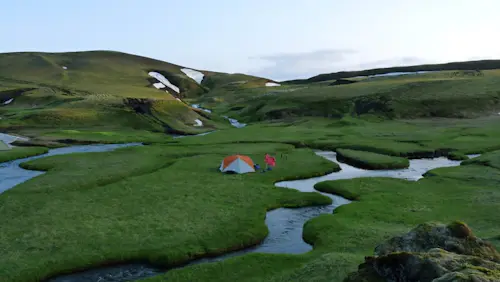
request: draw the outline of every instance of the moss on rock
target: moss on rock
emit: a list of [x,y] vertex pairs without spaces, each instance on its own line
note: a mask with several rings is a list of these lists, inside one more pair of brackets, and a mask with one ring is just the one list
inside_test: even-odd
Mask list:
[[375,248],[375,256],[365,257],[365,262],[359,266],[358,271],[350,274],[344,281],[349,282],[376,281],[418,281],[422,282],[493,281],[500,281],[500,256],[496,249],[489,243],[475,236],[470,228],[463,222],[456,221],[446,225],[434,222],[425,223],[418,226],[403,236],[397,236],[383,243]]

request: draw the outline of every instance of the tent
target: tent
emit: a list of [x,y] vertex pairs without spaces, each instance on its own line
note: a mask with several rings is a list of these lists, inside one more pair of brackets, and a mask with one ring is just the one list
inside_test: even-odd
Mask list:
[[254,163],[250,157],[242,155],[234,155],[224,158],[223,160],[220,167],[220,171],[223,172],[231,172],[240,174],[245,173],[251,172],[255,172],[254,165]]

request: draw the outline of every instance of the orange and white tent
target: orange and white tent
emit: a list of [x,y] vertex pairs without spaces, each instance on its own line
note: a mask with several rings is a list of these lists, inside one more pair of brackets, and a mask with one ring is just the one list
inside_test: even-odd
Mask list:
[[241,155],[234,155],[224,158],[223,160],[220,167],[220,171],[223,172],[232,172],[240,174],[251,172],[255,172],[254,165],[254,164],[251,158],[247,156]]

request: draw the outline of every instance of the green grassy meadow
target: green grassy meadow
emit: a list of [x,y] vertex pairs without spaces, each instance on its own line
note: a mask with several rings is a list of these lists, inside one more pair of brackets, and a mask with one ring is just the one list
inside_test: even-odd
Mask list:
[[[255,244],[264,239],[268,231],[262,220],[267,210],[281,206],[290,207],[329,204],[332,200],[317,193],[305,193],[273,187],[275,181],[308,177],[337,170],[337,166],[317,156],[309,149],[293,150],[293,146],[281,144],[256,144],[246,145],[211,146],[190,148],[160,145],[121,149],[114,152],[78,154],[47,157],[23,164],[24,168],[43,170],[48,172],[0,195],[0,210],[4,213],[1,244],[4,251],[1,260],[0,275],[9,281],[36,281],[61,272],[112,261],[131,260],[146,260],[163,265],[174,265],[203,255],[214,254]],[[223,175],[217,169],[224,156],[236,152],[247,154],[256,159],[263,158],[263,154],[269,150],[289,152],[288,162],[273,174]],[[306,164],[310,169],[303,170],[301,164]]]
[[464,165],[459,167],[436,169],[437,175],[414,182],[384,178],[374,178],[332,181],[318,184],[320,191],[343,195],[356,201],[336,209],[333,215],[322,215],[307,222],[304,228],[304,239],[314,244],[314,251],[303,255],[273,255],[253,254],[207,265],[199,265],[169,272],[163,277],[152,278],[147,281],[231,281],[235,279],[247,281],[341,281],[350,272],[355,271],[365,255],[370,255],[378,243],[394,235],[403,233],[421,222],[430,221],[463,220],[478,230],[478,236],[490,239],[498,247],[500,242],[493,239],[498,235],[496,211],[500,194],[496,185],[500,177],[500,173],[497,169],[475,165]]
[[[487,152],[498,139],[485,120],[454,120],[455,131],[448,121],[437,121],[421,143],[409,143],[394,138],[412,132],[419,137],[416,128],[427,129],[428,122],[415,121],[412,126],[399,126],[395,122],[389,133],[387,124],[377,130],[377,124],[358,124],[336,127],[324,127],[331,121],[314,119],[315,128],[306,121],[292,126],[285,124],[264,124],[220,131],[205,136],[189,137],[141,147],[126,148],[104,153],[83,153],[42,158],[23,164],[24,168],[42,170],[49,172],[30,180],[0,195],[0,210],[6,215],[2,221],[5,255],[1,260],[0,274],[12,281],[36,281],[61,273],[111,262],[144,260],[163,266],[172,266],[206,255],[212,255],[258,243],[268,234],[263,219],[266,210],[282,206],[289,207],[328,204],[330,199],[315,193],[302,193],[272,186],[278,180],[305,178],[338,170],[338,166],[315,155],[307,145],[333,149],[338,143],[328,141],[334,133],[345,140],[381,138],[371,144],[362,143],[364,149],[378,154],[358,153],[357,157],[375,164],[417,152],[436,152],[440,140],[448,140],[447,147],[459,152]],[[347,273],[353,271],[381,240],[409,229],[418,223],[429,220],[448,221],[457,219],[467,222],[482,237],[491,238],[500,235],[494,226],[499,220],[493,215],[498,207],[496,183],[500,180],[497,151],[466,162],[460,167],[437,169],[418,182],[389,179],[358,179],[327,182],[316,185],[318,190],[342,195],[356,201],[336,210],[334,215],[322,215],[308,222],[304,230],[304,239],[314,245],[314,251],[303,255],[276,255],[252,254],[215,263],[197,265],[171,271],[144,281],[286,281],[341,281]],[[247,154],[260,163],[265,153],[288,155],[287,159],[277,159],[278,166],[273,172],[241,175],[222,175],[217,169],[223,157],[230,154]],[[472,138],[481,132],[483,142],[464,150],[461,143],[464,137]],[[393,153],[386,156],[380,155],[390,148]],[[305,140],[301,136],[311,136],[311,141]],[[386,209],[389,201],[392,209]]]
[[[240,281],[244,282],[325,281],[340,282],[372,253],[375,246],[385,239],[403,233],[425,221],[464,221],[481,237],[500,247],[499,217],[500,147],[500,73],[498,69],[484,68],[482,76],[456,76],[454,70],[393,77],[355,78],[355,84],[329,86],[337,76],[322,76],[306,82],[287,82],[278,87],[263,87],[267,79],[244,75],[203,71],[205,78],[200,85],[182,73],[179,66],[147,58],[115,52],[96,51],[68,53],[18,53],[0,54],[0,103],[14,97],[12,104],[0,105],[0,131],[30,137],[30,141],[17,143],[20,147],[0,152],[0,162],[45,153],[49,148],[79,144],[144,142],[145,146],[129,147],[103,153],[80,153],[47,157],[23,163],[20,167],[47,172],[0,194],[0,278],[10,282],[40,281],[60,274],[117,262],[143,261],[168,268],[202,257],[217,255],[257,244],[269,233],[264,222],[266,211],[280,207],[300,207],[331,204],[331,199],[319,193],[305,193],[273,186],[278,181],[308,178],[338,171],[338,165],[314,154],[314,150],[336,151],[340,160],[364,169],[394,169],[407,167],[410,159],[443,156],[464,162],[458,167],[433,169],[417,182],[386,178],[367,178],[321,182],[314,187],[319,191],[343,196],[353,202],[309,221],[304,225],[303,238],[315,248],[303,255],[250,254],[214,263],[200,264],[172,270],[144,281]],[[277,156],[277,167],[271,172],[239,175],[221,174],[217,169],[226,155],[245,154],[262,165],[265,153]],[[181,103],[173,95],[153,88],[148,72],[153,70],[161,73],[181,89]],[[232,128],[224,114],[251,123],[245,128]],[[212,115],[189,107],[187,101],[213,110]],[[197,134],[216,130],[208,135],[172,138],[172,134]],[[192,126],[195,119],[203,120],[204,127]],[[468,159],[467,154],[482,154],[479,158]]]
[[49,149],[44,147],[16,147],[9,150],[1,151],[0,152],[0,163],[9,161],[17,159],[25,158],[29,157],[43,154],[48,152]]
[[379,169],[401,169],[409,167],[409,160],[405,158],[399,157],[389,156],[381,154],[353,150],[345,149],[337,149],[337,160],[351,165],[359,168],[376,170]]

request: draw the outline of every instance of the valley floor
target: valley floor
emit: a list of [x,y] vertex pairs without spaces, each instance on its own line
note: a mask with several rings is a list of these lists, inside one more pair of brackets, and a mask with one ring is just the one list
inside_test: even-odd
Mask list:
[[[338,166],[314,154],[312,149],[343,150],[346,156],[371,167],[404,167],[407,163],[400,158],[414,158],[481,153],[480,158],[468,160],[458,167],[434,169],[418,182],[383,178],[339,180],[323,184],[322,191],[348,195],[357,201],[334,210],[334,214],[320,216],[306,223],[303,235],[305,240],[315,245],[313,251],[302,255],[251,254],[213,263],[196,265],[170,271],[145,281],[341,281],[363,261],[364,256],[371,255],[375,246],[384,239],[404,233],[417,224],[428,221],[464,221],[480,236],[500,246],[499,219],[496,215],[500,205],[500,142],[499,115],[475,119],[434,119],[403,121],[371,121],[346,118],[338,120],[314,118],[251,125],[244,128],[223,130],[206,135],[164,140],[157,134],[144,135],[144,140],[131,133],[121,132],[75,134],[68,130],[53,132],[36,132],[40,142],[71,139],[75,142],[147,142],[146,146],[124,148],[108,152],[53,156],[24,163],[22,167],[48,172],[0,194],[0,250],[0,277],[6,281],[22,282],[43,280],[58,274],[110,262],[144,260],[167,267],[207,255],[212,255],[258,243],[268,234],[263,219],[267,210],[279,207],[297,207],[328,204],[330,199],[318,193],[305,193],[274,187],[273,183],[283,180],[306,178],[338,170]],[[278,155],[276,169],[271,172],[240,175],[225,175],[218,172],[220,161],[229,154],[246,154],[262,165],[265,153]]]

